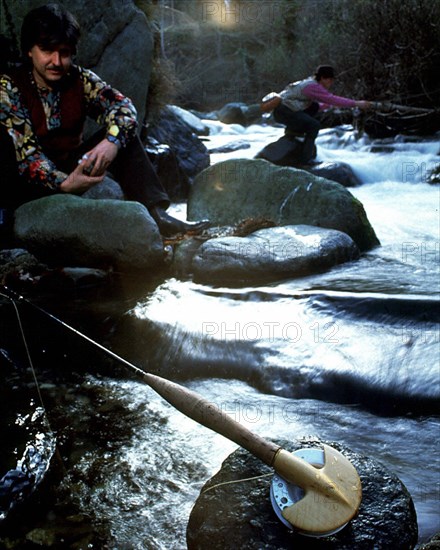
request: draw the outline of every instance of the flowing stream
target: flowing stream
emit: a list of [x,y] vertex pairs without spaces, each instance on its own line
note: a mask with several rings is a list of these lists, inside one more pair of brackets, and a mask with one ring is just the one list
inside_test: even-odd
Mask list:
[[[326,273],[282,281],[270,285],[240,288],[214,287],[171,278],[144,292],[141,298],[128,306],[106,343],[117,353],[145,369],[187,385],[262,436],[273,438],[297,438],[315,436],[344,444],[381,462],[401,479],[413,497],[418,515],[420,542],[440,531],[439,499],[440,485],[438,401],[439,393],[439,186],[428,185],[428,172],[439,163],[439,141],[398,138],[381,142],[355,138],[349,126],[321,132],[318,142],[318,160],[349,163],[363,184],[350,190],[362,203],[382,245],[362,256],[360,260],[335,267]],[[214,474],[236,445],[182,416],[136,377],[122,381],[96,374],[85,374],[80,384],[66,385],[64,411],[77,434],[70,452],[68,482],[74,485],[82,513],[108,525],[113,538],[109,548],[152,549],[186,549],[185,532],[190,511],[203,484]],[[250,146],[230,153],[212,154],[212,163],[234,157],[252,158],[261,147],[280,136],[283,129],[263,126],[242,127],[211,122],[210,147],[242,140]]]

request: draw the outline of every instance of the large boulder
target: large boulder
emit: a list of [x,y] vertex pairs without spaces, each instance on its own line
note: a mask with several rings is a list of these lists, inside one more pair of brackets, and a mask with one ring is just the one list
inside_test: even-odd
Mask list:
[[246,237],[226,237],[207,240],[198,250],[192,264],[195,281],[208,284],[261,283],[323,271],[337,264],[355,259],[359,256],[358,248],[347,234],[333,230],[302,225],[279,227],[259,230]]
[[[144,117],[153,57],[153,31],[144,13],[137,8],[133,0],[124,0],[122,7],[121,0],[109,0],[105,3],[94,0],[59,0],[59,2],[75,15],[81,26],[82,34],[78,50],[77,63],[90,68],[110,84],[132,99],[136,106],[141,121]],[[41,0],[14,1],[6,0],[18,33],[24,16],[29,10],[44,4]]]
[[[400,480],[382,465],[373,459],[354,452],[335,442],[329,442],[331,446],[344,454],[356,468],[362,483],[362,500],[358,515],[353,518],[346,527],[335,534],[320,538],[307,537],[296,533],[280,522],[272,507],[269,496],[272,470],[244,449],[239,448],[225,460],[220,471],[206,483],[191,513],[187,529],[187,545],[189,550],[234,550],[238,548],[245,550],[263,549],[268,550],[370,550],[377,549],[410,550],[416,546],[418,533],[416,512],[409,492]],[[320,447],[321,441],[276,442],[289,451],[307,447]]]
[[86,199],[71,195],[53,195],[24,204],[16,210],[14,228],[15,235],[20,244],[39,259],[50,265],[67,266],[112,267],[118,271],[149,270],[160,269],[164,260],[163,243],[156,224],[144,206],[136,202],[106,199],[100,200]]
[[348,234],[362,251],[368,250],[380,244],[368,220],[363,206],[349,191],[339,184],[295,168],[276,166],[264,160],[235,159],[216,164],[205,170],[196,177],[190,192],[188,203],[188,219],[209,218],[214,225],[231,225],[248,218],[266,218],[280,225],[295,225],[302,224],[338,230]]

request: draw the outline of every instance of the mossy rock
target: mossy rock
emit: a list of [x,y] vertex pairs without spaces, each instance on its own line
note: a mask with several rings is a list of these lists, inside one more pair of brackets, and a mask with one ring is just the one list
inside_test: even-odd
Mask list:
[[203,171],[195,178],[188,201],[188,219],[209,218],[214,225],[232,225],[248,218],[262,218],[270,219],[278,225],[297,225],[302,224],[338,230],[348,234],[362,251],[368,250],[380,244],[361,203],[345,188],[340,184],[295,168],[277,166],[262,159],[235,159],[216,164]]

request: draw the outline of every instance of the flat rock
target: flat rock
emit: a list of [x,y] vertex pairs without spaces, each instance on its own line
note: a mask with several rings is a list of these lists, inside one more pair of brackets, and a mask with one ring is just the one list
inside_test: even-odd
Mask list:
[[359,258],[359,249],[348,235],[339,231],[301,225],[261,229],[245,237],[230,236],[207,240],[197,250],[192,265],[195,281],[202,283],[236,284],[241,283],[261,283],[324,271],[337,264]]
[[[361,479],[363,495],[358,515],[344,528],[336,534],[321,538],[306,537],[291,530],[280,521],[273,510],[269,497],[271,477],[260,477],[273,471],[247,451],[239,448],[225,460],[219,472],[206,483],[192,510],[187,529],[187,544],[189,550],[237,550],[292,550],[369,550],[378,549],[409,550],[415,548],[418,534],[416,512],[410,495],[402,482],[382,465],[373,459],[354,452],[337,443],[326,443],[344,454],[356,468]],[[320,441],[276,442],[290,452],[305,447],[318,447]],[[237,483],[221,484],[232,481]],[[256,477],[248,481],[241,481]]]

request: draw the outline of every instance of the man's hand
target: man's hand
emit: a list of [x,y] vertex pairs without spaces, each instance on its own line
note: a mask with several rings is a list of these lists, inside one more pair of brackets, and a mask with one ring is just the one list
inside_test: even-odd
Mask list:
[[86,172],[89,170],[89,174],[92,176],[99,176],[103,175],[108,167],[116,157],[118,153],[118,146],[114,143],[112,143],[106,139],[105,139],[100,142],[84,156],[84,165]]
[[77,194],[82,194],[90,188],[99,183],[104,179],[105,173],[107,168],[116,157],[118,152],[118,146],[105,139],[100,142],[91,150],[85,154],[76,168],[58,188],[63,192]]
[[362,100],[358,101],[356,101],[356,106],[363,110],[367,110],[372,108],[372,103],[368,101]]
[[99,176],[92,176],[85,173],[86,163],[82,161],[76,168],[59,186],[61,192],[75,194],[82,194],[90,188],[99,183],[104,179],[105,173]]

